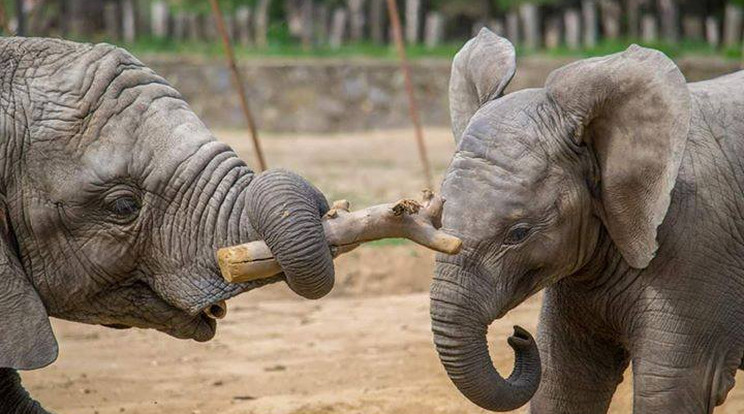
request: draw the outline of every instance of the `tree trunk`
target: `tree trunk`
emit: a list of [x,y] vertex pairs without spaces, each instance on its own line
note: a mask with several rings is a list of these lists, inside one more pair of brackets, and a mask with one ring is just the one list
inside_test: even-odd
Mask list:
[[361,41],[364,36],[365,17],[364,14],[364,0],[347,0],[350,18],[349,17],[350,35],[351,41],[357,42]]
[[583,39],[585,48],[592,48],[596,47],[598,36],[598,28],[597,7],[596,0],[582,0],[583,25],[584,33]]
[[328,6],[324,4],[319,4],[314,9],[314,21],[316,41],[318,44],[325,45],[327,44],[329,35],[329,13]]
[[386,21],[385,4],[385,0],[370,0],[370,28],[372,41],[377,44],[381,44],[385,43],[385,25]]
[[268,12],[271,0],[259,0],[258,3],[255,15],[255,27],[256,31],[255,36],[256,45],[261,48],[267,47],[268,43],[267,37],[268,27],[268,18],[269,20]]
[[724,30],[724,47],[732,47],[737,46],[741,38],[742,28],[742,7],[729,3],[725,7]]
[[565,43],[570,50],[576,50],[580,48],[581,42],[581,16],[579,11],[575,9],[569,9],[564,12]]
[[683,17],[682,22],[683,34],[685,39],[687,39],[699,41],[704,39],[704,22],[702,16],[692,15],[688,15]]
[[251,25],[251,9],[246,6],[242,6],[236,9],[235,17],[236,33],[236,40],[243,46],[248,46],[252,44]]
[[151,30],[154,37],[159,38],[164,38],[168,36],[168,6],[164,1],[161,0],[155,1],[151,4]]
[[642,15],[641,22],[641,38],[643,42],[650,43],[654,43],[658,41],[658,27],[657,22],[655,16],[650,14]]
[[506,16],[506,26],[507,38],[515,45],[520,44],[519,27],[519,18],[518,13],[514,11],[509,11]]
[[89,38],[93,36],[95,32],[101,29],[103,25],[103,2],[82,0],[68,0],[68,16],[67,18],[71,36],[79,38]]
[[661,17],[661,27],[664,40],[670,43],[676,43],[679,38],[679,30],[678,26],[679,14],[678,7],[675,0],[659,0],[658,4]]
[[173,20],[173,31],[172,35],[174,40],[178,42],[181,42],[185,40],[187,35],[186,24],[187,26],[187,17],[185,12],[179,11],[174,15]]
[[441,13],[437,12],[429,12],[426,18],[425,27],[425,44],[427,48],[431,49],[440,45],[443,39],[444,27],[444,19]]
[[531,3],[525,3],[520,6],[519,10],[523,24],[524,44],[527,48],[534,50],[540,47],[541,31],[538,5]]
[[405,37],[408,44],[418,44],[420,39],[419,34],[421,7],[421,0],[406,0],[405,15]]
[[121,38],[120,15],[119,4],[115,3],[105,3],[104,8],[104,23],[106,34],[108,38],[114,40],[118,40]]
[[720,43],[720,25],[718,20],[713,16],[708,16],[705,21],[706,39],[709,45],[715,48],[719,47]]
[[632,39],[636,39],[639,37],[640,19],[639,9],[640,5],[640,0],[627,0],[626,6],[627,14],[627,30],[628,36]]
[[348,19],[347,12],[345,9],[338,8],[334,10],[329,44],[332,49],[339,49],[344,42],[346,34],[347,20]]
[[560,46],[562,41],[561,36],[562,29],[561,18],[557,15],[548,18],[546,23],[545,36],[545,47],[548,49],[554,49]]
[[133,43],[136,39],[136,30],[135,11],[135,7],[134,0],[123,0],[122,5],[122,28],[124,41],[128,43]]
[[602,26],[604,31],[604,35],[606,38],[614,40],[620,37],[621,31],[621,23],[622,11],[618,0],[603,0],[600,2]]

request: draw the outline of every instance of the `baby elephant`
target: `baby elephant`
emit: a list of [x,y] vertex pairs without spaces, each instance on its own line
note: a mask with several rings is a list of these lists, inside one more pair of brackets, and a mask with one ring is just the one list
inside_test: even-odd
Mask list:
[[153,328],[176,337],[207,341],[215,335],[216,322],[205,309],[267,281],[229,285],[222,280],[215,261],[216,248],[261,239],[266,241],[285,273],[268,281],[285,280],[296,293],[309,298],[320,298],[332,289],[334,278],[333,260],[322,230],[321,217],[328,209],[324,196],[299,176],[280,170],[255,175],[228,146],[217,142],[173,87],[125,51],[111,46],[80,44],[58,40],[12,38],[0,40],[0,234],[0,413],[45,413],[20,386],[16,369],[38,369],[56,360],[57,347],[48,316],[120,328]]
[[[515,71],[515,51],[508,41],[484,29],[463,47],[454,60],[450,88],[451,115],[457,147],[441,190],[444,197],[443,229],[463,239],[463,251],[455,256],[439,255],[431,295],[432,330],[440,359],[453,382],[468,399],[485,409],[508,411],[530,402],[533,413],[605,413],[625,369],[633,362],[634,413],[709,413],[726,399],[744,352],[744,81],[744,71],[709,81],[688,84],[678,68],[663,53],[633,45],[622,53],[579,61],[552,72],[543,88],[524,90],[501,96]],[[486,344],[487,325],[545,287],[537,343],[519,326],[508,340],[516,355],[514,372],[505,379],[493,367]]]

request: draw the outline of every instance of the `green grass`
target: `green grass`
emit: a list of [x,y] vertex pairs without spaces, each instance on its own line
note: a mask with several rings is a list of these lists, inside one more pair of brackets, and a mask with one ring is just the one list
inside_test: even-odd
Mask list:
[[[397,54],[394,47],[365,42],[345,45],[337,49],[321,46],[306,51],[296,42],[283,39],[273,41],[264,49],[234,45],[236,55],[241,59],[278,58],[367,58],[385,60],[397,60]],[[538,55],[556,57],[585,57],[602,56],[624,50],[632,43],[657,49],[674,58],[687,55],[704,56],[716,56],[728,59],[742,59],[742,48],[715,49],[700,41],[683,41],[677,44],[671,44],[662,42],[646,43],[629,39],[600,41],[596,47],[590,49],[570,50],[564,46],[549,50],[529,50],[518,48],[518,55],[523,56]],[[145,54],[154,53],[213,57],[222,56],[223,50],[220,42],[177,42],[167,39],[144,38],[132,44],[121,45],[136,54]],[[434,58],[451,59],[462,45],[460,42],[446,44],[430,49],[422,45],[407,46],[407,54],[411,59]]]
[[411,245],[409,244],[413,243],[406,239],[400,238],[391,238],[389,239],[385,239],[373,241],[366,244],[366,246],[379,247],[402,246]]

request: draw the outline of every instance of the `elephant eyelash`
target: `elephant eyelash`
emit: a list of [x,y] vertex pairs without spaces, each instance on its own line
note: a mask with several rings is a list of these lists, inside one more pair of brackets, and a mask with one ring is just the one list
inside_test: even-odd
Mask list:
[[110,214],[114,221],[120,224],[127,224],[132,221],[138,216],[141,209],[141,202],[135,193],[128,189],[119,189],[110,193],[106,196],[104,204],[105,208]]
[[520,243],[524,241],[533,233],[534,227],[530,225],[525,223],[521,223],[514,226],[508,231],[504,239],[503,244],[506,245],[515,245]]

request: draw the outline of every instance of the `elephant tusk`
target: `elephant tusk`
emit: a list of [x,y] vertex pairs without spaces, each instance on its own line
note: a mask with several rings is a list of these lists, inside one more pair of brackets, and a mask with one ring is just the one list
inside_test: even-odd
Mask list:
[[[337,201],[323,218],[323,226],[327,242],[331,246],[334,256],[350,251],[362,243],[387,238],[405,238],[436,251],[449,254],[457,254],[463,245],[459,238],[449,235],[439,230],[444,199],[428,190],[424,190],[422,203],[409,199],[404,199],[395,203],[372,206],[355,212],[349,212],[349,204],[345,201]],[[218,249],[217,254],[218,265],[225,280],[234,283],[269,278],[283,271],[264,241],[255,241],[250,243]]]
[[211,319],[217,320],[222,319],[227,315],[227,305],[224,300],[217,303],[211,305],[203,312]]

